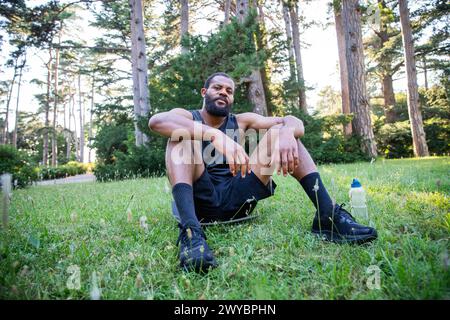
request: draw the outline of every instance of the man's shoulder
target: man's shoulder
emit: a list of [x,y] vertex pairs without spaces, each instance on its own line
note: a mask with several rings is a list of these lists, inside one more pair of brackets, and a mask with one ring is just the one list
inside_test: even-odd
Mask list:
[[193,112],[191,112],[195,110],[189,110],[184,108],[178,107],[171,109],[169,112],[178,114],[179,115],[193,119]]

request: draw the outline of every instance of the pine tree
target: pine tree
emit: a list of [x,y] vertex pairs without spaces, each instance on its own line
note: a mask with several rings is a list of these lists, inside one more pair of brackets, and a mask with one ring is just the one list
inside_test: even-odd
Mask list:
[[408,110],[413,140],[414,155],[420,157],[429,155],[428,148],[426,141],[425,133],[423,126],[422,116],[419,107],[419,98],[417,80],[417,72],[415,64],[414,49],[414,44],[412,36],[411,26],[409,16],[409,12],[407,4],[407,0],[399,0],[399,7],[402,33],[402,37],[404,49],[404,55],[406,67],[406,71],[408,82],[408,88],[407,92],[408,98]]

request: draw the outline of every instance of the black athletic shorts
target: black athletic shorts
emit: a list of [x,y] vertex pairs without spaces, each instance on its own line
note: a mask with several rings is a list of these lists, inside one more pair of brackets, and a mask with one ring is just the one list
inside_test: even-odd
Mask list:
[[275,182],[271,181],[266,187],[253,172],[242,178],[240,172],[234,177],[230,174],[225,176],[221,175],[214,175],[205,170],[198,180],[194,182],[193,186],[195,209],[199,221],[205,221],[218,220],[225,221],[230,219],[240,218],[235,216],[239,209],[251,200],[255,202],[264,199],[273,195],[276,187]]

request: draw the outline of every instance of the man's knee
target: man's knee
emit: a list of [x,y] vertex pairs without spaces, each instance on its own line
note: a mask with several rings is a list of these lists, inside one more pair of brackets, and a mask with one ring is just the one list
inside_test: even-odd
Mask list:
[[166,166],[169,167],[169,165],[197,165],[202,164],[201,149],[201,141],[189,140],[175,141],[171,141],[170,138],[167,144],[165,157],[166,161]]

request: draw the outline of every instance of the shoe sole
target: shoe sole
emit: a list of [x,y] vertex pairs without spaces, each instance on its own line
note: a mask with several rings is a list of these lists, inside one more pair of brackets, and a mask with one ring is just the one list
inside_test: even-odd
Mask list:
[[181,267],[183,271],[188,272],[194,271],[198,273],[206,273],[211,269],[213,269],[217,267],[218,265],[216,261],[206,261],[200,264],[180,264],[180,268]]
[[326,231],[312,230],[312,233],[318,236],[322,239],[326,241],[342,244],[344,243],[355,244],[361,244],[373,241],[373,240],[377,239],[377,233],[375,232],[371,234],[364,235],[346,236],[345,237],[335,233],[335,232],[331,233],[330,231]]

